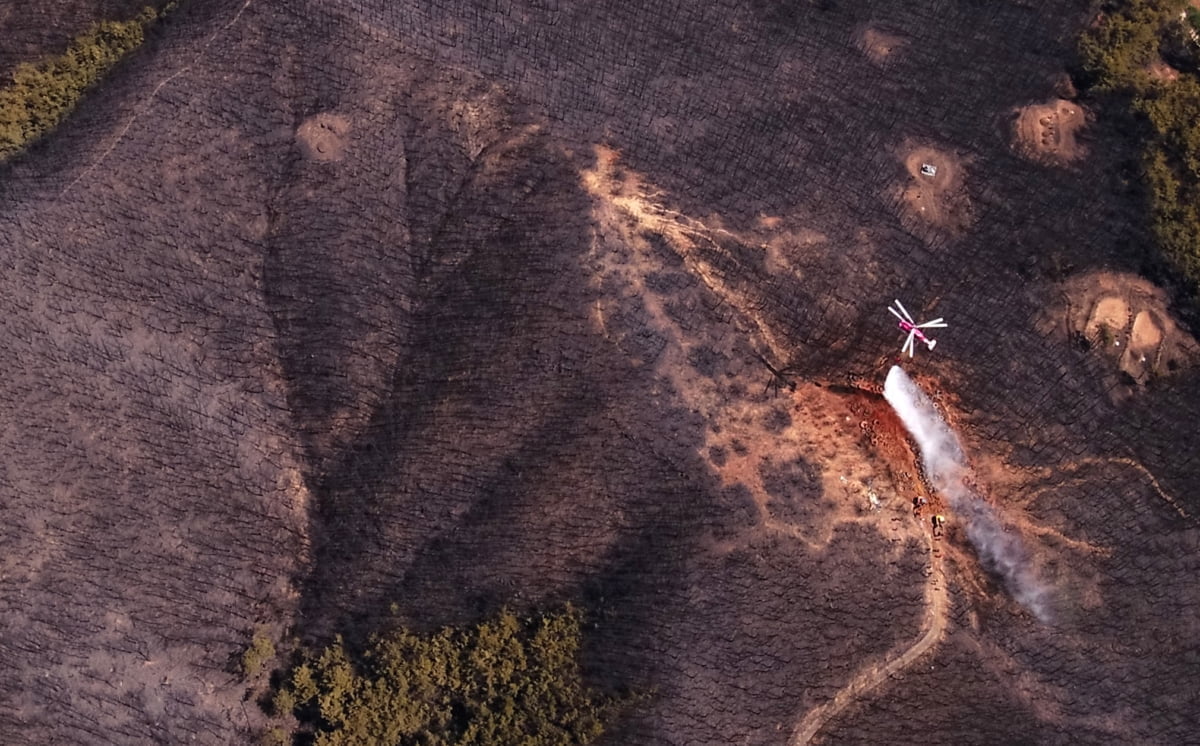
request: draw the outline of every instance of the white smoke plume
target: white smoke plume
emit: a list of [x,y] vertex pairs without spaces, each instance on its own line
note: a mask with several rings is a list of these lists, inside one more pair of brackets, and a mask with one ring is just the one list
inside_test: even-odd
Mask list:
[[892,366],[885,383],[884,395],[918,445],[927,479],[933,488],[947,500],[984,565],[1001,576],[1012,596],[1044,622],[1050,619],[1050,600],[1048,590],[1040,581],[1031,563],[1031,557],[1019,535],[1006,529],[995,510],[968,486],[966,479],[969,472],[963,450],[955,434],[939,415],[931,400],[898,366]]

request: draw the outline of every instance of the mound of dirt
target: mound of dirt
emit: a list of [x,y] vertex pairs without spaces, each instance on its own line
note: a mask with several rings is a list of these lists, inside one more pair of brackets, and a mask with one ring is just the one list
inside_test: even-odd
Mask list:
[[881,65],[893,60],[902,52],[908,43],[908,39],[902,34],[876,26],[868,25],[859,30],[855,35],[855,42],[858,47],[872,62]]
[[[1096,340],[1111,336],[1115,333],[1119,333],[1129,324],[1129,306],[1123,298],[1116,296],[1103,296],[1096,301],[1091,314],[1087,322],[1085,332],[1089,338]],[[1115,342],[1119,347],[1119,341]]]
[[1175,322],[1168,308],[1168,301],[1163,291],[1139,276],[1107,272],[1092,272],[1066,282],[1066,307],[1058,312],[1066,312],[1068,328],[1114,364],[1114,370],[1120,370],[1139,383],[1145,383],[1152,378],[1168,376],[1194,367],[1200,359],[1200,346],[1192,336]]
[[907,225],[926,230],[932,228],[936,233],[956,235],[967,229],[973,221],[973,210],[965,188],[965,174],[963,159],[947,150],[926,145],[909,145],[902,152],[902,160],[907,177],[900,189],[901,218]]
[[1152,350],[1156,351],[1163,338],[1162,327],[1154,321],[1154,316],[1151,312],[1143,310],[1137,314],[1134,320],[1130,337],[1129,350],[1136,354],[1142,354]]
[[322,112],[306,119],[296,130],[296,140],[304,156],[311,160],[323,162],[335,162],[343,159],[347,135],[350,131],[350,121],[346,116],[329,112]]
[[1079,160],[1087,154],[1086,148],[1077,140],[1077,135],[1087,122],[1086,112],[1080,105],[1063,99],[1056,99],[1045,103],[1028,105],[1015,111],[1013,129],[1014,147],[1025,156],[1037,161],[1064,164]]

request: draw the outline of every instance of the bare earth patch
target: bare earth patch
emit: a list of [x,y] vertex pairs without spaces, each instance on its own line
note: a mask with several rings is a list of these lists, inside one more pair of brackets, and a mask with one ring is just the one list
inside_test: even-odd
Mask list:
[[1056,99],[1045,103],[1029,105],[1016,110],[1014,125],[1014,148],[1033,160],[1060,164],[1073,162],[1085,156],[1087,150],[1076,140],[1076,135],[1086,122],[1086,112],[1077,104],[1061,99]]
[[[1066,308],[1054,308],[1050,313],[1055,316],[1065,313],[1068,332],[1083,337],[1091,347],[1113,361],[1115,367],[1139,383],[1144,383],[1152,377],[1169,375],[1177,371],[1193,367],[1200,358],[1200,346],[1193,337],[1175,323],[1168,309],[1165,293],[1148,281],[1136,275],[1105,272],[1092,272],[1065,282]],[[1054,323],[1053,318],[1048,316],[1047,323]]]
[[1086,333],[1089,338],[1098,340],[1104,337],[1114,335],[1125,329],[1129,322],[1129,307],[1123,298],[1114,295],[1101,297],[1095,304],[1087,324]]
[[1161,342],[1163,337],[1161,327],[1155,323],[1152,313],[1142,310],[1134,319],[1130,340],[1130,349],[1136,352],[1144,352],[1156,348]]
[[297,129],[296,139],[305,157],[311,160],[323,162],[339,162],[343,157],[347,136],[350,130],[350,121],[344,116],[328,112],[322,112],[306,119]]
[[876,26],[866,26],[855,34],[855,42],[857,47],[862,50],[871,61],[877,64],[884,64],[893,58],[907,46],[908,40],[902,35],[888,31]]
[[965,173],[963,159],[948,151],[924,145],[905,146],[902,156],[907,177],[900,191],[900,205],[903,219],[911,228],[930,227],[954,234],[962,233],[973,221],[973,211],[964,187]]
[[1153,78],[1161,81],[1172,82],[1178,79],[1180,75],[1179,71],[1160,58],[1147,66],[1146,71]]

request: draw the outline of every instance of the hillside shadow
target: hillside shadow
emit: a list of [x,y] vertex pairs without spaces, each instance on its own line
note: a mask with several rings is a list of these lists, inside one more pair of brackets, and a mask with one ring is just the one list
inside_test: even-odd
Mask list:
[[426,270],[414,288],[406,336],[385,392],[355,436],[314,471],[313,560],[302,603],[309,635],[320,640],[337,631],[355,638],[393,617],[387,607],[395,602],[401,619],[423,627],[472,618],[482,610],[517,597],[554,597],[596,563],[595,555],[621,528],[617,515],[638,512],[628,487],[612,490],[608,470],[638,458],[621,434],[620,410],[649,384],[645,371],[638,372],[596,333],[588,312],[591,293],[583,257],[590,244],[589,202],[579,189],[576,167],[546,138],[537,136],[496,149],[476,168],[432,235]]

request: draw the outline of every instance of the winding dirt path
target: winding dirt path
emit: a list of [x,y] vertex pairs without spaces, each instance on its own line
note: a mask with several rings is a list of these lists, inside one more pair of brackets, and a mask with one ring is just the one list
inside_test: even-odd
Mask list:
[[808,712],[796,727],[789,742],[789,746],[808,745],[821,729],[851,704],[866,695],[882,682],[908,667],[932,648],[944,635],[948,612],[948,592],[945,581],[942,553],[931,540],[930,569],[925,589],[926,609],[922,623],[923,633],[914,643],[900,652],[883,665],[873,665],[861,671],[827,703]]
[[[640,231],[661,235],[710,292],[723,299],[754,325],[746,331],[757,338],[770,353],[781,360],[787,347],[766,319],[753,311],[755,302],[724,282],[697,250],[700,245],[718,255],[724,252],[716,238],[718,234],[738,239],[733,235],[657,203],[657,192],[643,184],[637,176],[629,171],[618,176],[614,168],[618,153],[597,147],[596,169],[583,173],[583,185],[598,200],[598,224],[616,232],[628,232],[624,243],[637,247]],[[732,410],[700,382],[681,378],[679,371],[688,369],[678,352],[687,348],[687,333],[675,326],[660,299],[647,289],[642,278],[649,268],[614,266],[607,268],[611,277],[620,277],[633,294],[639,297],[655,328],[669,343],[656,364],[661,375],[672,380],[676,390],[689,397],[692,406],[708,412],[723,423],[722,431],[739,435],[742,452],[732,449],[713,470],[726,484],[743,484],[752,495],[759,515],[757,529],[782,534],[818,551],[828,544],[830,536],[814,536],[795,523],[774,517],[768,507],[769,497],[759,470],[763,462],[778,458],[787,447],[813,449],[813,443],[799,436],[791,426],[767,439],[769,450],[755,448],[759,441],[746,428],[746,410]],[[918,638],[859,671],[832,699],[804,715],[791,736],[789,744],[807,744],[833,718],[884,681],[913,664],[939,642],[945,634],[949,604],[942,550],[927,533],[929,553],[925,587],[925,609]],[[599,327],[607,332],[604,309],[597,303],[596,316]],[[857,520],[851,512],[838,516],[844,523]],[[841,450],[851,453],[856,449],[852,438]],[[843,467],[828,471],[845,475],[853,471]]]
[[[1038,479],[1045,479],[1056,475],[1081,471],[1085,466],[1115,464],[1125,466],[1138,472],[1145,478],[1156,493],[1168,506],[1182,518],[1194,522],[1200,522],[1164,489],[1150,469],[1134,458],[1122,456],[1104,456],[1087,458],[1064,466],[1048,467],[1035,470]],[[1027,503],[1049,490],[1062,488],[1062,481],[1039,488],[1029,493],[1023,502]],[[1068,476],[1070,480],[1086,481],[1095,477]]]

